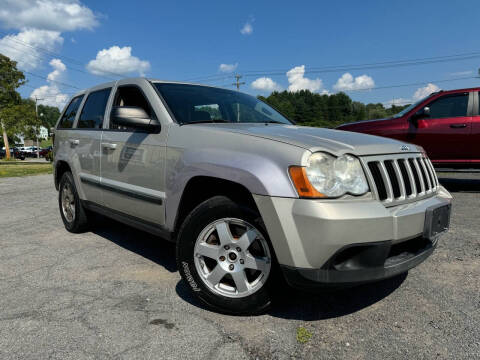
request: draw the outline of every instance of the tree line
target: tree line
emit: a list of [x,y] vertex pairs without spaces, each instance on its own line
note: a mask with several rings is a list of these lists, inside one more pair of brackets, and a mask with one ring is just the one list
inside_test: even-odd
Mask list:
[[385,108],[383,104],[379,103],[375,103],[364,104],[360,102],[352,100],[349,96],[342,92],[334,94],[323,94],[313,93],[308,90],[303,90],[296,92],[273,92],[268,97],[258,96],[259,99],[269,104],[300,125],[320,127],[334,127],[344,123],[364,120],[384,118],[389,117],[401,111],[408,105]]
[[[35,102],[31,99],[23,99],[16,90],[27,82],[22,71],[18,70],[16,62],[1,54],[0,55],[0,128],[1,136],[0,143],[1,147],[9,147],[9,144],[14,144],[18,142],[18,135],[22,134],[27,138],[35,139],[39,131],[40,125],[49,129],[54,126],[60,114],[59,108],[43,105],[38,105],[38,114],[43,116],[37,116],[35,106]],[[10,156],[9,151],[7,151],[7,158]]]

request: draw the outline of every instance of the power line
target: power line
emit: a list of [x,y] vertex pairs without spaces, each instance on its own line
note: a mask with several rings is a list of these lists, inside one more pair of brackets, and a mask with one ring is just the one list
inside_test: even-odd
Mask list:
[[69,87],[80,90],[82,89],[78,87],[77,86],[55,80],[49,79],[47,77],[40,75],[27,71],[23,71],[23,72],[32,76],[46,80],[52,82],[56,83],[60,85]]
[[[43,53],[47,55],[48,57],[53,58],[59,58],[63,60],[68,63],[72,63],[77,65],[84,66],[84,62],[78,60],[73,58],[68,57],[41,47],[33,45],[18,39],[10,37],[7,37],[11,35],[7,33],[0,30],[0,34],[7,35],[2,39],[6,39],[12,41],[22,46],[28,47]],[[92,75],[110,80],[116,80],[116,78],[113,78],[102,75],[97,74],[93,74],[80,69],[72,68],[74,67],[68,67],[70,68],[83,73]],[[117,77],[124,78],[125,76],[121,74],[109,71],[103,71],[106,73],[113,75]],[[37,54],[29,54],[31,55],[40,58]],[[18,48],[12,47],[17,50],[19,50]]]
[[[411,66],[423,65],[427,64],[460,61],[476,58],[480,58],[480,52],[476,52],[464,53],[432,57],[411,59],[358,64],[315,67],[310,67],[305,70],[306,74],[322,73],[339,72],[361,70]],[[283,75],[291,69],[278,69],[276,70],[256,70],[244,71],[243,74],[245,77],[266,76],[272,76]],[[225,74],[212,74],[202,77],[198,77],[185,80],[186,81],[212,81],[224,78]]]

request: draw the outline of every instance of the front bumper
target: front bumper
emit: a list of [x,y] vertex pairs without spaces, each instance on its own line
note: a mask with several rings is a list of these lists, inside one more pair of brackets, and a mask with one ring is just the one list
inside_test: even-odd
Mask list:
[[372,281],[394,276],[418,265],[434,251],[437,239],[428,240],[423,237],[427,209],[451,203],[451,195],[441,186],[438,191],[434,196],[411,203],[392,207],[386,207],[372,198],[352,198],[332,200],[319,200],[280,198],[254,195],[254,197],[267,229],[278,260],[288,281],[298,287],[308,287],[315,284],[347,284]]

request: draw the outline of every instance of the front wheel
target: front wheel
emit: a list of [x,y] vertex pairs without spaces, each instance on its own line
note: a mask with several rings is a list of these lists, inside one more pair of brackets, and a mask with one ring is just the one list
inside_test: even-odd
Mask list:
[[224,196],[216,196],[204,202],[195,208],[184,221],[179,232],[177,247],[177,263],[183,279],[203,302],[217,310],[227,313],[238,314],[249,314],[262,312],[270,305],[271,301],[273,278],[275,274],[274,257],[264,225],[259,214],[250,208],[237,204]]

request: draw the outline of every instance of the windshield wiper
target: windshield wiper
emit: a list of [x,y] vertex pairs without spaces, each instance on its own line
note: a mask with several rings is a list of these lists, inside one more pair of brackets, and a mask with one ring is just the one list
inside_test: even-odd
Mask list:
[[200,121],[186,122],[181,125],[197,124],[202,123],[230,123],[230,121],[222,119],[211,119],[209,120],[202,120]]
[[268,120],[270,121],[264,121],[264,123],[269,123],[282,124],[286,125],[286,123],[278,121],[272,120]]

